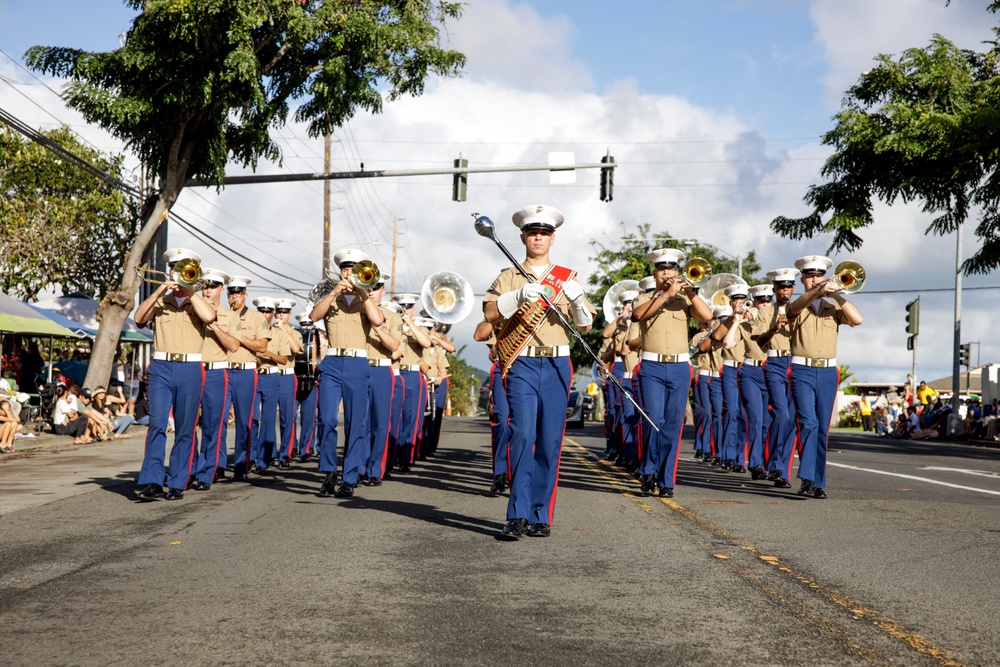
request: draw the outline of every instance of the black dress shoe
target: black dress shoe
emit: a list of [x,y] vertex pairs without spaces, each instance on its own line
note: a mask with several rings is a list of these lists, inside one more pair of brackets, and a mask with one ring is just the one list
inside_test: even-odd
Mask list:
[[263,466],[258,465],[254,465],[250,471],[258,475],[262,475],[267,474],[268,468]]
[[352,497],[354,494],[355,486],[347,483],[342,483],[337,488],[335,492],[335,496],[341,498]]
[[298,461],[301,463],[308,463],[310,459],[311,458],[307,455],[300,455],[302,456],[298,457]]
[[772,482],[776,488],[791,488],[791,483],[787,480],[779,476],[779,477]]
[[279,460],[276,465],[277,468],[282,469],[289,469],[290,465],[288,461],[280,460]]
[[721,469],[725,471],[729,471],[732,470],[733,466],[733,462],[734,461],[726,459],[728,460],[724,460]]
[[827,494],[824,488],[817,487],[813,489],[812,496],[818,499],[827,499]]
[[712,467],[713,466],[722,466],[723,464],[723,460],[719,457],[714,457],[711,462]]
[[215,473],[213,481],[217,482],[220,481],[227,481],[228,479],[226,473],[226,469],[221,467],[217,467]]
[[509,540],[516,540],[525,534],[528,528],[528,523],[526,519],[512,519],[507,522],[500,534],[501,538]]
[[700,451],[696,451],[694,454],[694,459],[697,461],[703,459],[704,454]]
[[320,488],[319,495],[323,497],[329,497],[335,495],[337,479],[337,473],[328,473],[328,474]]
[[768,473],[766,479],[769,481],[775,481],[783,479],[782,475],[780,471],[775,470]]
[[209,484],[196,480],[195,482],[189,485],[189,488],[196,491],[205,491],[211,488]]
[[376,487],[381,486],[383,482],[380,478],[376,477],[368,477],[365,483],[368,486]]
[[499,495],[503,491],[504,487],[502,480],[503,475],[496,475],[494,477],[489,490],[489,494],[493,496]]
[[799,488],[796,493],[801,496],[812,496],[814,487],[812,481],[803,479]]
[[407,473],[411,471],[411,467],[410,464],[400,464],[398,467],[399,472],[403,473]]
[[193,475],[190,475],[187,481],[186,488],[190,488],[191,487],[197,482],[197,478]]
[[733,473],[745,473],[748,471],[747,470],[744,466],[740,465],[734,465],[732,469]]
[[762,466],[758,465],[751,468],[750,469],[752,480],[759,480],[766,477],[767,474]]
[[146,485],[137,495],[140,500],[154,500],[164,497],[164,492],[163,487],[160,485],[151,483]]
[[235,473],[232,477],[225,480],[225,481],[230,483],[241,482],[248,482],[248,476],[244,473]]
[[530,537],[548,537],[551,533],[550,525],[542,523],[535,523],[530,525],[525,534]]
[[648,495],[654,495],[656,487],[654,475],[647,474],[645,475],[640,475],[640,480],[639,478],[642,493]]
[[664,487],[658,487],[658,493],[659,497],[673,498],[674,493],[672,488]]
[[165,500],[178,500],[183,499],[184,495],[183,491],[179,489],[170,489],[165,496]]

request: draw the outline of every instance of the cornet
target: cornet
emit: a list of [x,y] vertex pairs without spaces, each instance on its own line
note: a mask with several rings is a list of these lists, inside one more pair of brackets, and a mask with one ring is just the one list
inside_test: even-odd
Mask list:
[[[199,260],[194,259],[183,259],[174,264],[169,274],[165,272],[145,267],[136,267],[135,271],[143,281],[153,284],[167,284],[173,281],[184,288],[198,290],[201,283],[203,274]],[[163,276],[169,280],[160,280],[148,277],[149,274],[157,274]]]

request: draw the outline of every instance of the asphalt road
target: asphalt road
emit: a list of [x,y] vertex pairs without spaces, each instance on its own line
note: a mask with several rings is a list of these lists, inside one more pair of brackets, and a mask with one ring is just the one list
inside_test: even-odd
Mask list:
[[175,502],[135,503],[133,481],[141,462],[142,439],[40,452],[0,462],[0,663],[6,665],[229,664],[452,665],[1000,665],[1000,609],[995,560],[1000,552],[1000,451],[955,445],[902,443],[858,435],[834,434],[827,500],[808,499],[694,462],[686,440],[675,499],[641,498],[634,479],[598,458],[604,444],[597,427],[567,432],[553,535],[510,543],[494,539],[504,522],[506,498],[490,498],[488,425],[483,420],[448,418],[439,455],[377,488],[362,488],[353,499],[319,498],[320,474],[304,464],[250,484],[220,485]]

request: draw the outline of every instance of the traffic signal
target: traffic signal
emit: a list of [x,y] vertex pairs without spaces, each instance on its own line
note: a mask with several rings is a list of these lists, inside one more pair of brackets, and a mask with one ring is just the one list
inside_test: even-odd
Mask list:
[[911,335],[907,339],[907,350],[911,352],[914,348],[914,339],[915,337]]
[[[457,173],[453,175],[453,193],[452,197],[453,201],[463,202],[466,201],[467,189],[467,173]],[[454,168],[463,168],[468,166],[468,160],[461,158],[454,160]]]
[[919,332],[919,297],[906,306],[907,313],[906,318],[907,325],[906,332],[913,335],[917,335]]
[[970,351],[971,343],[967,343],[959,345],[959,364],[963,366],[969,367]]
[[[600,200],[606,202],[610,202],[613,198],[613,189],[614,169],[601,167],[600,180]],[[614,164],[614,157],[608,154],[601,158],[601,162],[607,164]]]

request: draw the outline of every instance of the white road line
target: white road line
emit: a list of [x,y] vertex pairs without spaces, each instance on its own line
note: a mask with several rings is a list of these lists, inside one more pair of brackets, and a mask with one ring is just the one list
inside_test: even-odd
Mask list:
[[949,483],[923,477],[858,467],[857,466],[828,462],[828,465],[846,469],[868,472],[906,479],[944,486],[952,488],[982,493],[992,495],[1000,496],[1000,491],[991,490]]
[[944,467],[924,467],[919,470],[937,471],[956,472],[994,478],[1000,478],[1000,473],[990,471]]

